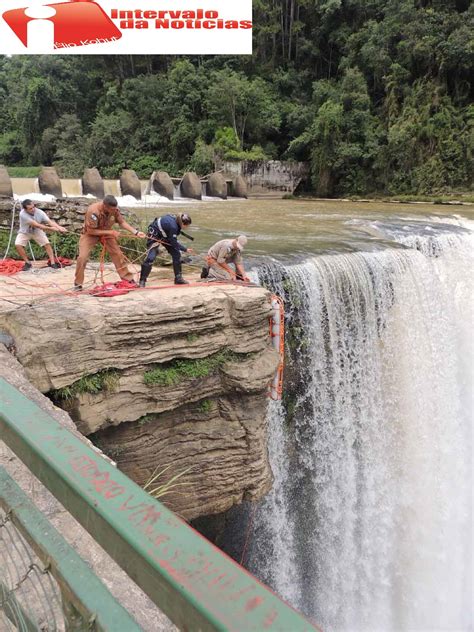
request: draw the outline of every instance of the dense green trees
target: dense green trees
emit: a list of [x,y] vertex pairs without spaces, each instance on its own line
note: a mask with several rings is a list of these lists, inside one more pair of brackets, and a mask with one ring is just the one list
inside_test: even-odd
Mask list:
[[64,176],[79,176],[85,165],[96,165],[104,175],[114,177],[126,165],[145,177],[158,167],[176,174],[190,168],[207,174],[218,158],[278,158],[310,161],[312,189],[322,196],[381,191],[392,193],[430,193],[470,187],[473,169],[473,130],[472,79],[474,68],[473,8],[468,0],[254,0],[255,43],[253,56],[229,57],[76,56],[60,57],[17,57],[0,59],[0,161],[9,165],[56,164]]

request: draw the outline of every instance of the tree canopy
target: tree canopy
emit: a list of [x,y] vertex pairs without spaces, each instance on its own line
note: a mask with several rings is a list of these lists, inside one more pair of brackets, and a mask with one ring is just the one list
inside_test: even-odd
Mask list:
[[254,54],[250,56],[182,56],[21,56],[0,58],[0,161],[8,166],[55,164],[63,176],[78,177],[86,166],[97,166],[104,176],[116,177],[122,168],[130,167],[146,178],[154,169],[164,169],[175,175],[192,168],[203,174],[212,170],[215,159],[289,159],[310,161],[312,190],[323,196],[378,192],[397,193],[441,192],[470,187],[473,170],[473,142],[474,8],[468,0],[254,0]]

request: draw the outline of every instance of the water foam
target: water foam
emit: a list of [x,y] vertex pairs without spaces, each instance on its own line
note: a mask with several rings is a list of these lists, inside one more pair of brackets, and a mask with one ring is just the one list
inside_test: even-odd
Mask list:
[[258,510],[250,568],[280,594],[328,630],[468,630],[472,624],[472,520],[472,403],[469,391],[473,382],[472,315],[472,235],[463,230],[421,235],[393,235],[406,249],[315,257],[298,266],[271,266],[261,271],[261,278],[287,298],[288,309],[291,401],[286,400],[288,427],[284,427],[284,409],[270,408],[270,453],[276,480],[272,491]]

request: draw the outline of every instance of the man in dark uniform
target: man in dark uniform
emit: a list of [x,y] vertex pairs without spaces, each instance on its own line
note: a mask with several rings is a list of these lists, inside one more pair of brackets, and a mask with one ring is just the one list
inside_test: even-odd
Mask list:
[[163,245],[172,258],[175,278],[175,284],[187,284],[188,282],[183,279],[181,265],[181,252],[193,253],[194,252],[191,248],[187,248],[180,243],[177,238],[183,227],[191,225],[191,219],[189,215],[185,213],[175,215],[168,214],[159,218],[155,218],[148,228],[147,256],[141,267],[140,282],[140,287],[145,287],[147,279],[151,271],[152,265],[159,251],[159,246]]

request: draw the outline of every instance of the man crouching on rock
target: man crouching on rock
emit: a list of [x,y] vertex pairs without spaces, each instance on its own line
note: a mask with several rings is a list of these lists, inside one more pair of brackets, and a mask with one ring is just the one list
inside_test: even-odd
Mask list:
[[76,265],[75,290],[81,290],[84,279],[85,268],[91,251],[98,242],[102,241],[114,264],[118,274],[122,280],[134,282],[133,275],[128,269],[126,260],[118,244],[119,232],[111,228],[116,222],[120,227],[141,238],[145,239],[146,235],[128,224],[121,215],[116,198],[111,195],[106,195],[102,202],[98,202],[91,205],[86,212],[85,217],[83,231],[79,241],[79,254]]
[[[246,275],[243,265],[242,252],[247,242],[247,236],[241,235],[234,239],[225,239],[217,242],[210,248],[206,259],[207,265],[202,271],[201,278],[211,281],[224,281],[235,280],[249,282],[249,278]],[[235,268],[235,273],[232,269],[229,264],[234,264]]]

